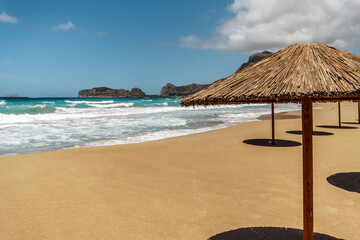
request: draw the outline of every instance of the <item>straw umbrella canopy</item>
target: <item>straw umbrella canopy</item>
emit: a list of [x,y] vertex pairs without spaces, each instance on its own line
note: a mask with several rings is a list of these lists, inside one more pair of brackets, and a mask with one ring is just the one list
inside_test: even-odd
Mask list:
[[313,239],[313,164],[312,141],[313,124],[312,115],[312,102],[321,102],[349,100],[360,100],[360,56],[325,45],[309,43],[307,44],[294,44],[273,54],[252,66],[221,80],[215,82],[205,89],[186,98],[180,102],[182,106],[233,104],[256,103],[301,103],[302,107],[303,174],[303,222],[304,226],[303,239]]

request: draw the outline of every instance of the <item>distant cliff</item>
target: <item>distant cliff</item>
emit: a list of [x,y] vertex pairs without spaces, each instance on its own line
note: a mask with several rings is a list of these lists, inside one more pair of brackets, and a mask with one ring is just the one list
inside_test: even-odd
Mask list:
[[[167,97],[181,97],[193,94],[205,88],[211,84],[193,84],[182,86],[174,86],[173,84],[167,83],[162,89],[160,93],[160,96]],[[248,62],[242,64],[236,71],[237,72],[241,71],[241,70],[254,64],[272,54],[273,53],[268,51],[265,51],[261,52],[257,52],[251,55],[249,58]]]
[[113,89],[105,87],[98,87],[91,89],[87,89],[79,91],[78,96],[80,98],[89,97],[110,98],[120,98],[131,97],[135,98],[140,97],[146,97],[146,94],[139,88],[132,88],[131,91],[123,89]]
[[[78,97],[91,97],[112,98],[135,97],[184,97],[195,93],[205,88],[211,84],[193,84],[181,86],[176,86],[168,82],[161,90],[160,95],[147,95],[139,88],[135,88],[131,89],[131,91],[123,89],[113,89],[105,87],[100,87],[91,89],[87,89],[79,91]],[[242,64],[236,71],[237,72],[258,62],[268,56],[272,54],[271,52],[267,51],[262,51],[264,52],[259,52],[252,54],[249,58],[248,62]]]
[[260,61],[268,56],[272,54],[273,53],[268,51],[264,51],[262,52],[257,52],[253,54],[249,57],[248,62],[244,63],[237,69],[236,73],[247,67],[248,67]]
[[199,91],[210,85],[208,84],[193,84],[182,86],[176,86],[170,83],[168,83],[161,89],[160,96],[165,97],[181,97],[185,96],[190,95]]
[[2,97],[5,98],[23,98],[19,96],[20,95],[14,94],[9,94]]

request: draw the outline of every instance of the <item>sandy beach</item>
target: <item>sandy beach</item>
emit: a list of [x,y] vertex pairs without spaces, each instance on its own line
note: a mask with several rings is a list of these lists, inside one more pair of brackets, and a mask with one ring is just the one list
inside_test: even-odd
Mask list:
[[[223,232],[240,228],[269,226],[302,229],[302,147],[268,147],[243,144],[244,139],[271,138],[271,122],[265,116],[262,121],[253,122],[204,133],[144,143],[102,147],[72,149],[0,158],[0,239],[174,239],[206,239]],[[338,125],[337,103],[314,104],[314,130],[334,133],[328,136],[314,136],[314,231],[338,238],[354,240],[360,238],[360,194],[333,186],[326,179],[333,174],[348,172],[360,172],[360,129],[338,129],[315,127],[319,125]],[[291,130],[301,130],[300,111],[276,115],[276,138],[301,142],[301,135],[285,133]],[[357,103],[343,102],[342,107],[342,122],[357,122]],[[359,124],[344,124],[358,128]]]

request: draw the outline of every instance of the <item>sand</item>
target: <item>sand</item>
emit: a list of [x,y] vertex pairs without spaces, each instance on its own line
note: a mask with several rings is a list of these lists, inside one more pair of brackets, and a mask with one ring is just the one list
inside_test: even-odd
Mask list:
[[[222,232],[240,228],[269,226],[302,229],[302,147],[263,147],[244,144],[244,139],[267,138],[271,136],[271,121],[264,120],[199,134],[138,144],[75,149],[57,151],[0,158],[0,239],[147,239],[206,239]],[[348,172],[360,172],[360,129],[328,129],[315,127],[314,130],[333,132],[333,136],[314,136],[314,231],[339,238],[350,239],[360,239],[360,196],[358,192],[344,190],[329,183],[326,179],[333,174]],[[301,119],[284,117],[276,121],[276,138],[301,142],[301,135],[287,134],[287,130],[301,130]],[[337,103],[316,104],[323,109],[314,109],[314,125],[337,125]],[[342,103],[343,122],[355,122],[357,118],[357,103]],[[299,111],[283,114],[299,115]],[[355,124],[343,124],[347,126],[359,126]]]

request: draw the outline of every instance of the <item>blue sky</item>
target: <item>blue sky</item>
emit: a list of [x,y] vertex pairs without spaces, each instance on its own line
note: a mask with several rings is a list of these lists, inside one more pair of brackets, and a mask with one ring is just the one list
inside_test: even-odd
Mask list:
[[[244,54],[181,48],[177,45],[178,37],[196,32],[205,37],[209,36],[219,22],[228,14],[226,7],[231,1],[208,0],[204,1],[177,1],[173,0],[137,1],[66,1],[34,1],[0,0],[0,11],[17,18],[18,23],[0,22],[0,80],[1,84],[0,95],[16,93],[22,96],[38,97],[43,96],[77,96],[77,92],[82,89],[103,86],[129,89],[133,87],[140,87],[148,94],[159,94],[161,87],[168,82],[175,84],[209,83],[232,73],[248,56]],[[76,28],[65,31],[55,28],[61,24],[66,25],[70,21]]]
[[325,0],[313,1],[307,0],[301,1],[289,0],[279,4],[279,0],[151,0],[85,1],[53,0],[0,0],[0,96],[15,93],[22,96],[37,97],[75,97],[79,90],[101,86],[129,89],[133,87],[139,87],[148,94],[159,94],[161,87],[169,82],[178,85],[194,83],[209,83],[233,73],[254,51],[277,50],[293,43],[314,42],[328,44],[359,54],[360,20],[358,12],[360,5],[358,0],[338,1]]

